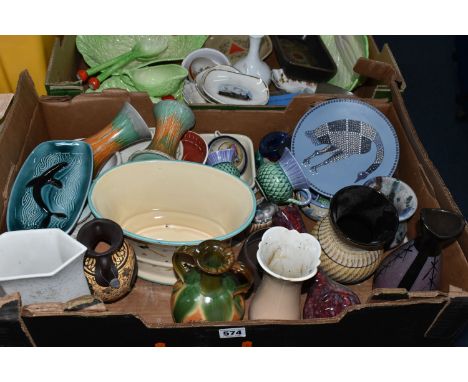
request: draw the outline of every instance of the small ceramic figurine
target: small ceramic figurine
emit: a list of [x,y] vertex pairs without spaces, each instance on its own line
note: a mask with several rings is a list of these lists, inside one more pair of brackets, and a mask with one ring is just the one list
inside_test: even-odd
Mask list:
[[164,100],[154,105],[153,112],[156,119],[156,127],[155,134],[149,146],[144,150],[136,152],[130,157],[129,161],[134,161],[158,159],[175,159],[177,148],[182,137],[185,133],[195,125],[195,117],[191,109],[185,103],[174,100]]
[[151,134],[146,123],[133,106],[132,107],[127,101],[112,122],[100,131],[85,140],[91,147],[93,152],[94,166],[94,174],[96,175],[101,167],[108,161],[110,157],[118,151],[122,150],[138,141],[151,138]]
[[318,223],[314,228],[312,233],[319,241],[322,249],[321,260],[321,266],[328,276],[341,283],[357,283],[371,276],[377,268],[382,258],[384,248],[392,241],[399,223],[397,211],[391,202],[384,196],[372,188],[364,186],[349,186],[338,191],[331,200],[330,205],[329,215]]
[[259,52],[260,46],[263,36],[264,35],[251,35],[249,39],[250,43],[249,50],[247,56],[241,59],[234,64],[234,67],[241,71],[241,73],[250,75],[255,77],[260,78],[264,81],[267,86],[270,84],[271,78],[271,70],[267,64],[260,59]]
[[262,280],[250,305],[249,312],[249,319],[263,319],[296,320],[301,318],[300,298],[302,282],[311,278],[316,274],[317,268],[320,263],[320,244],[311,234],[302,233],[282,227],[272,227],[264,233],[257,251],[257,259],[260,266],[264,271]]
[[[258,168],[256,180],[258,185],[262,192],[269,201],[279,204],[291,203],[302,206],[310,203],[312,196],[308,188],[308,183],[299,164],[286,147],[282,156],[277,163],[264,163]],[[302,190],[308,197],[304,200],[300,201],[293,198],[294,190]]]
[[174,285],[171,298],[171,306],[174,322],[213,321],[234,321],[241,320],[244,315],[245,304],[243,295],[248,292],[253,282],[253,276],[247,267],[242,263],[236,261],[234,253],[222,242],[214,240],[207,240],[194,247],[183,246],[177,249],[173,256],[173,265],[178,281]]
[[135,283],[137,275],[137,267],[136,258],[133,249],[124,239],[123,232],[120,226],[116,223],[107,219],[95,219],[85,224],[79,231],[76,239],[88,248],[84,258],[84,265],[85,275],[92,293],[106,303],[116,301],[130,292]]
[[211,166],[234,176],[240,177],[240,172],[233,162],[236,156],[236,150],[234,146],[229,149],[216,151],[209,153],[207,160],[207,165]]
[[373,285],[374,288],[404,288],[410,291],[427,291],[439,289],[442,247],[456,239],[461,233],[465,225],[465,220],[462,215],[440,209],[421,209],[421,235],[398,248],[385,258],[376,272]]

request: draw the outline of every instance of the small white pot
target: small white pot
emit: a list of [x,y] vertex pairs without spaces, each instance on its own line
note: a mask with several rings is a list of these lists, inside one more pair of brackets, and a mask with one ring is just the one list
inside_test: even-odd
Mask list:
[[40,229],[36,230],[24,230],[8,232],[0,235],[0,286],[7,295],[16,292],[20,293],[23,305],[48,302],[64,302],[85,295],[89,295],[90,291],[83,271],[83,258],[86,251],[86,247],[59,229]]

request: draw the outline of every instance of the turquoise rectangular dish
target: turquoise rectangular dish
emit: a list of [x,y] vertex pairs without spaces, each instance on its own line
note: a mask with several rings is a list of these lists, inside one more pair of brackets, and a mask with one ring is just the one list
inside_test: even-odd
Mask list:
[[90,145],[81,141],[47,141],[38,145],[27,158],[18,175],[13,186],[7,210],[7,230],[12,231],[30,229],[53,228],[59,228],[68,233],[73,229],[85,204],[89,188],[92,180],[93,164],[93,156]]

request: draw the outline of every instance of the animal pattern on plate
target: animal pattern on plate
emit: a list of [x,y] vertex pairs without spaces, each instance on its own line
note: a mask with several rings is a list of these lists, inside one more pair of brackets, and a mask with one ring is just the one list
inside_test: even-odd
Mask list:
[[376,146],[377,150],[374,162],[366,169],[358,173],[355,182],[366,178],[378,168],[382,162],[384,157],[384,147],[379,133],[370,125],[361,121],[346,119],[342,119],[326,123],[321,125],[315,129],[306,131],[305,134],[315,145],[328,145],[325,147],[315,151],[303,160],[303,165],[310,165],[313,158],[325,154],[331,154],[328,158],[317,164],[309,166],[310,171],[316,173],[320,167],[348,158],[353,155],[361,155],[369,153],[372,147],[373,142]]
[[45,184],[40,191],[42,199],[47,208],[53,213],[48,221],[48,214],[37,202],[33,195],[34,186],[30,186],[25,189],[25,193],[22,198],[18,213],[21,221],[24,222],[24,229],[45,228],[63,228],[67,223],[66,216],[76,208],[75,204],[79,197],[70,197],[70,195],[74,195],[78,196],[80,183],[80,175],[82,162],[82,154],[68,153],[55,153],[47,155],[40,159],[35,168],[30,183],[35,179],[39,177],[59,164],[65,162],[68,166],[60,166],[59,170],[53,175],[53,180],[61,182],[62,188],[56,186],[55,182]]

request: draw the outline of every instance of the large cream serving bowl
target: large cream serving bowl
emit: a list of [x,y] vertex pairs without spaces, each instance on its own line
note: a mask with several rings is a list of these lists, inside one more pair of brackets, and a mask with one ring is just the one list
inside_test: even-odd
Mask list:
[[176,248],[182,245],[196,245],[207,239],[226,240],[243,231],[251,222],[255,213],[256,205],[255,198],[249,186],[239,179],[224,172],[208,166],[189,162],[155,160],[157,161],[131,162],[114,168],[103,174],[94,182],[89,193],[89,206],[96,217],[108,218],[118,223],[135,248],[140,265],[139,277],[166,284],[175,283],[175,277],[172,270],[172,254]]

